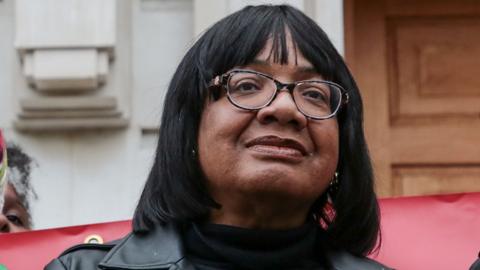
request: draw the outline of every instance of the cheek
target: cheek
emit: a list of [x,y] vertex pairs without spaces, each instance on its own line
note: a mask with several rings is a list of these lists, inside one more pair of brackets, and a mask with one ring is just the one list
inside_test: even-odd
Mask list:
[[322,120],[324,121],[329,121],[324,123],[310,125],[310,134],[313,139],[317,153],[321,155],[326,155],[338,161],[339,145],[339,131],[337,122],[333,119],[330,120]]
[[213,148],[213,146],[222,143],[222,138],[229,138],[228,134],[231,132],[231,128],[226,127],[225,124],[226,121],[221,113],[218,113],[210,106],[205,109],[202,115],[201,121],[199,129],[198,140],[199,150],[202,155],[210,154],[214,150],[218,149],[217,147]]
[[206,105],[202,115],[199,129],[198,142],[199,146],[210,151],[215,151],[214,146],[223,144],[228,142],[232,147],[236,143],[241,135],[254,117],[254,113],[234,107],[225,97],[217,101],[211,102]]
[[316,173],[322,174],[319,176],[325,182],[329,183],[331,179],[332,179],[338,164],[339,154],[339,142],[338,125],[336,121],[331,121],[333,122],[323,125],[312,125],[311,130],[311,135],[313,139],[315,146],[315,155],[316,155],[314,167],[317,168],[324,168]]
[[248,126],[254,114],[235,108],[227,100],[223,98],[207,105],[202,115],[199,131],[198,140],[198,154],[201,167],[205,175],[209,181],[214,181],[223,173],[230,169],[236,162],[238,155],[239,138],[243,132]]
[[19,232],[23,232],[28,231],[28,229],[24,227],[20,226],[13,225],[11,228],[11,232],[14,233]]

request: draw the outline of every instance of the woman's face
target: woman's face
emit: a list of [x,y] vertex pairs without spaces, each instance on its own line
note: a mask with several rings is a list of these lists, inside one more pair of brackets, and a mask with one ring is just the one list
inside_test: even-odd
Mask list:
[[[309,120],[297,109],[291,95],[286,91],[281,91],[270,105],[257,111],[249,111],[234,107],[223,94],[218,100],[208,100],[202,115],[198,139],[200,164],[206,178],[211,196],[219,203],[223,205],[237,199],[247,198],[251,196],[276,198],[280,201],[297,201],[306,213],[314,201],[325,191],[333,177],[337,165],[339,144],[338,124],[336,118],[324,120]],[[269,61],[271,43],[267,45],[251,64],[235,68],[247,69],[265,73],[282,82],[289,82],[312,79],[323,79],[321,75],[315,72],[312,64],[298,52],[295,60],[293,45],[289,42],[289,56],[288,63],[283,65]]]
[[3,208],[0,214],[0,233],[5,233],[20,232],[29,230],[28,221],[29,217],[27,212],[20,200],[15,190],[11,184],[7,183],[5,191],[5,199]]

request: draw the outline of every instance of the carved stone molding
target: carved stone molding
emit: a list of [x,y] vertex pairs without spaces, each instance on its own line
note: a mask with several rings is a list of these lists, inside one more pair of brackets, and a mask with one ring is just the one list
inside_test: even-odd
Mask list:
[[94,90],[106,82],[106,78],[109,68],[109,61],[108,52],[99,50],[95,48],[85,49],[65,48],[63,49],[39,49],[30,51],[23,54],[23,72],[30,86],[39,91],[52,91],[59,92],[63,91],[68,92],[75,91]]
[[116,2],[112,0],[49,0],[39,1],[17,0],[16,5],[15,17],[16,23],[15,44],[23,64],[23,71],[29,83],[33,88],[43,91],[49,91],[94,90],[104,82],[109,68],[109,60],[112,60],[114,54],[116,22]]
[[19,120],[15,123],[15,127],[21,131],[69,131],[95,129],[103,129],[122,128],[128,125],[128,121],[122,117],[122,113],[117,110],[117,102],[115,98],[111,97],[43,97],[41,98],[30,98],[21,100],[22,111],[19,115]]
[[15,4],[15,20],[16,24],[15,45],[19,55],[23,74],[29,88],[19,98],[20,110],[15,126],[21,131],[94,129],[126,127],[129,122],[123,117],[122,108],[117,104],[121,91],[107,91],[109,74],[112,70],[111,65],[115,65],[114,61],[117,23],[116,10],[118,3],[114,0],[47,0],[39,1],[17,0]]

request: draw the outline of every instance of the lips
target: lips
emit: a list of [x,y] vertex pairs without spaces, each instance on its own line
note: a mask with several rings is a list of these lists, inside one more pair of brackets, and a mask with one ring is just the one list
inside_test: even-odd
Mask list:
[[283,149],[292,151],[292,150],[296,152],[297,151],[301,153],[301,154],[306,156],[307,152],[304,146],[300,143],[298,141],[286,138],[282,138],[277,136],[263,136],[251,140],[246,143],[246,147],[249,148],[260,147],[265,146],[276,147],[280,149]]

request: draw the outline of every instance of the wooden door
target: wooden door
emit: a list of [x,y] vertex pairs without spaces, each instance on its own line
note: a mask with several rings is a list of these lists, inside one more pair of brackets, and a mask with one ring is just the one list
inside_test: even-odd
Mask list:
[[397,196],[480,191],[480,0],[345,0],[346,58],[358,82],[364,99],[366,134],[376,170],[377,188],[381,196]]

